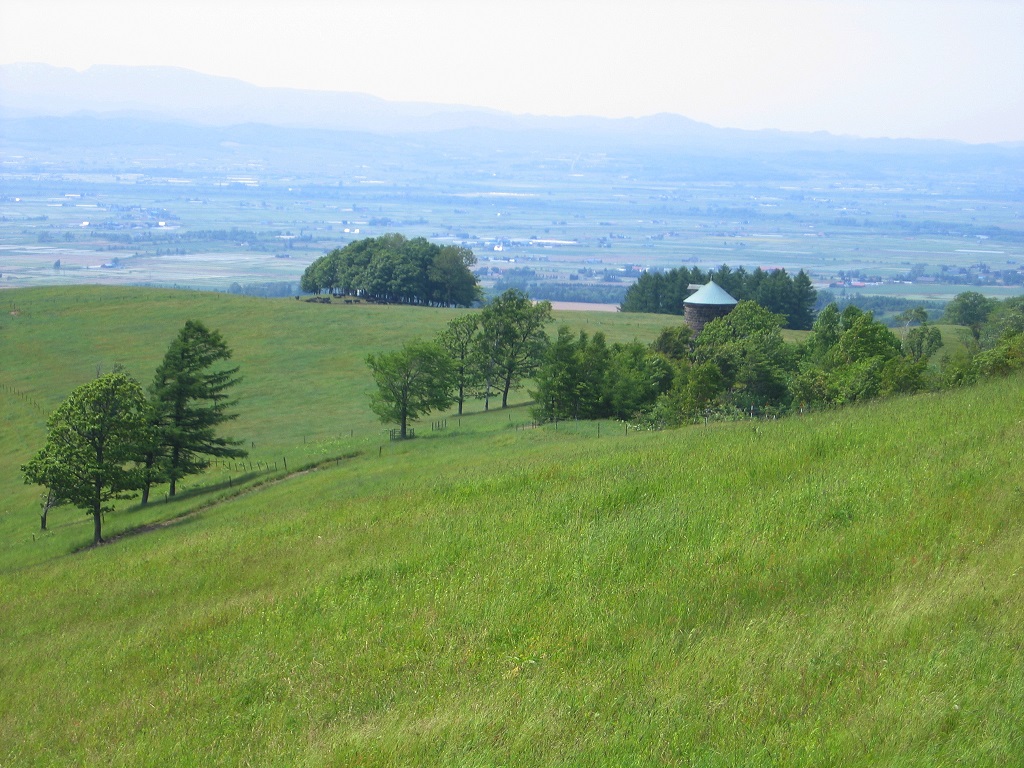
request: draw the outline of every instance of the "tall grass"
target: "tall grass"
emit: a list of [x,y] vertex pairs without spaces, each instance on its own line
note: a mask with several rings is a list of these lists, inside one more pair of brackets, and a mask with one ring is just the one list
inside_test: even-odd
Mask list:
[[[201,294],[78,289],[13,293],[21,313],[0,330],[0,609],[0,765],[138,764],[383,765],[1015,765],[1022,750],[1024,679],[1019,633],[1024,623],[1021,448],[1024,437],[1021,379],[771,423],[746,422],[643,435],[588,423],[516,431],[528,418],[523,408],[448,419],[447,429],[408,443],[386,444],[365,410],[365,352],[438,329],[450,315],[397,308],[324,307]],[[108,533],[220,501],[172,525],[67,557],[87,536],[85,516],[71,509],[51,517],[52,534],[32,541],[34,490],[20,484],[16,468],[40,443],[46,416],[72,387],[120,361],[145,382],[178,328],[192,316],[225,333],[246,376],[235,432],[271,456],[286,452],[304,464],[342,454],[350,457],[238,495],[238,484],[209,491],[227,477],[212,471],[175,502],[109,516]],[[601,317],[586,320],[614,340],[655,333],[666,319]]]
[[465,426],[353,458],[211,507],[183,524],[0,575],[5,619],[0,626],[0,764],[521,765],[1015,765],[1019,760],[1024,722],[1024,675],[1019,634],[1024,618],[1022,523],[1024,409],[1018,378],[971,389],[768,423],[745,422],[652,434],[568,429],[495,429],[509,414],[490,414],[487,429]]

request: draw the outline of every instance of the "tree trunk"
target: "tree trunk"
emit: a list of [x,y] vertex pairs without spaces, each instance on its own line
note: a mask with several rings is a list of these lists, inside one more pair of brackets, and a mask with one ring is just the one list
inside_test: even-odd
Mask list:
[[102,543],[101,527],[102,523],[102,518],[101,511],[102,505],[101,501],[102,495],[102,488],[100,482],[96,480],[95,487],[95,494],[93,502],[93,508],[92,512],[94,519],[94,538],[93,545],[95,546]]
[[152,483],[151,478],[152,469],[155,463],[155,457],[153,453],[146,454],[145,467],[145,480],[142,488],[141,503],[143,506],[147,504],[149,500],[150,488]]
[[169,496],[174,497],[176,490],[176,481],[175,472],[177,471],[179,463],[179,450],[177,446],[172,449],[170,465],[171,469],[170,473],[169,488]]
[[511,377],[506,377],[504,384],[502,399],[502,409],[507,408],[507,399],[511,384]]
[[41,516],[41,531],[47,531],[47,519],[48,513],[51,507],[56,506],[54,499],[54,493],[52,489],[48,489],[46,498],[43,505],[43,510]]

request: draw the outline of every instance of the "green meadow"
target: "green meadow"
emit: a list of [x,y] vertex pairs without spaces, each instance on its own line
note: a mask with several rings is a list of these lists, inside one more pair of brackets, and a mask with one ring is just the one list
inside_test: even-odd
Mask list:
[[[1024,749],[1024,524],[1024,405],[1020,378],[771,422],[747,421],[646,434],[608,421],[530,428],[524,391],[509,410],[484,413],[476,402],[438,432],[418,423],[417,439],[394,444],[368,411],[365,355],[439,330],[456,311],[276,301],[187,292],[78,288],[5,292],[0,334],[0,765],[20,765],[687,765],[691,766],[1018,765]],[[163,522],[92,550],[85,513],[67,508],[51,513],[49,534],[38,533],[38,489],[23,485],[17,468],[42,444],[47,414],[77,385],[120,362],[145,384],[181,324],[193,317],[222,332],[243,371],[238,418],[226,431],[249,442],[256,471],[214,467],[172,502],[141,509],[126,501],[105,521],[105,536]],[[557,321],[606,333],[610,340],[652,339],[673,317],[565,313]]]
[[[368,409],[368,396],[374,384],[364,361],[368,353],[395,348],[411,338],[433,336],[462,310],[423,311],[414,307],[306,303],[294,300],[270,300],[204,292],[105,287],[27,289],[5,292],[0,325],[0,492],[0,559],[7,550],[17,563],[79,547],[78,532],[63,535],[67,525],[86,531],[90,521],[75,508],[51,512],[50,527],[55,535],[32,542],[33,527],[24,527],[24,515],[38,505],[39,488],[21,485],[19,467],[44,443],[46,418],[75,387],[120,364],[146,387],[169,344],[187,319],[198,319],[225,336],[244,381],[236,388],[239,418],[223,431],[243,440],[251,455],[244,468],[217,466],[201,478],[185,478],[186,498],[140,510],[122,502],[125,513],[108,517],[104,530],[113,533],[178,514],[211,496],[210,488],[234,493],[239,485],[260,482],[286,471],[359,452],[389,450],[388,431]],[[603,331],[610,341],[652,340],[665,325],[682,323],[681,318],[638,314],[622,315],[599,312],[556,312],[556,321],[589,331]],[[514,424],[531,421],[524,407],[511,412]],[[472,422],[448,419],[447,430],[469,429]],[[529,397],[521,390],[514,402],[523,404]],[[482,410],[482,403],[468,405],[469,412]],[[508,424],[509,412],[498,417]]]

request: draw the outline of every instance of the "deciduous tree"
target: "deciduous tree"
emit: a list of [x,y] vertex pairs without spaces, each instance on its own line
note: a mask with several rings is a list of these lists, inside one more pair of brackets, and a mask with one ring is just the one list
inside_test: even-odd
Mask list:
[[408,422],[432,411],[446,409],[452,404],[455,372],[452,360],[442,347],[434,342],[415,341],[405,345],[397,351],[370,355],[366,359],[378,389],[371,396],[371,409],[385,423],[395,423],[399,425],[401,438],[406,438]]
[[139,446],[147,439],[146,398],[139,384],[124,373],[111,373],[77,388],[49,418],[46,444],[22,469],[26,482],[45,486],[53,500],[65,500],[84,510],[93,517],[94,545],[102,542],[102,514],[113,509],[111,501],[131,497],[141,484]]
[[968,327],[975,341],[979,340],[982,326],[997,305],[996,301],[974,291],[967,291],[959,294],[947,305],[943,319],[947,322],[954,324]]
[[473,355],[475,346],[478,342],[479,314],[460,316],[450,321],[439,337],[439,343],[453,361],[455,389],[455,401],[458,407],[458,414],[462,415],[466,395],[475,382],[476,372],[473,365]]
[[551,319],[551,304],[545,301],[533,304],[525,294],[515,289],[511,289],[501,294],[485,307],[481,315],[482,338],[481,347],[484,357],[484,365],[492,365],[502,392],[502,408],[507,407],[508,392],[520,386],[523,379],[530,377],[541,363],[548,341],[544,327]]

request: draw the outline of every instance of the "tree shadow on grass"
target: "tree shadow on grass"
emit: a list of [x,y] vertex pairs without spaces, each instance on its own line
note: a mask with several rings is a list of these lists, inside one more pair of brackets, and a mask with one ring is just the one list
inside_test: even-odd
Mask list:
[[250,472],[210,485],[197,486],[178,492],[173,498],[164,493],[162,498],[155,499],[151,498],[147,505],[136,504],[124,510],[125,514],[134,514],[141,511],[152,509],[160,505],[193,499],[221,491],[241,488],[255,479],[271,477],[266,472]]
[[[178,493],[173,497],[165,496],[164,500],[151,501],[146,505],[137,504],[123,511],[128,515],[136,514],[144,510],[148,511],[167,503],[185,501],[221,491],[238,489],[239,494],[252,489],[247,483],[263,476],[263,473],[253,472],[210,485],[196,487]],[[99,546],[105,546],[127,538],[154,531],[178,526],[195,521],[199,513],[220,502],[229,500],[230,495],[213,499],[196,507],[180,512],[169,518],[161,519],[124,529],[103,538]],[[94,548],[94,544],[90,542],[70,549],[71,554]]]

